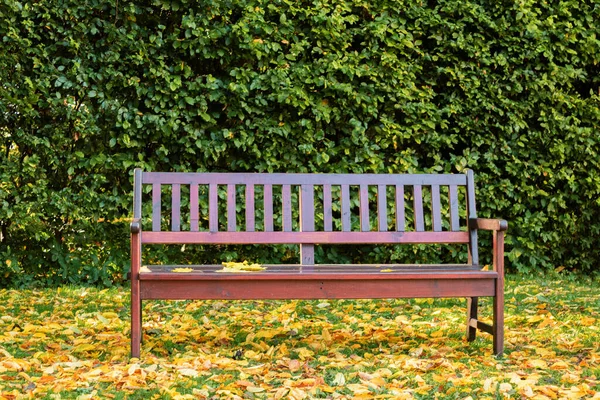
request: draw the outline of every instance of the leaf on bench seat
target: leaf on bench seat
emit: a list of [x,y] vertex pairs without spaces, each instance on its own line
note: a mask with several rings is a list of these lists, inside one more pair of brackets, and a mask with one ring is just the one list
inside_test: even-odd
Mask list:
[[151,271],[147,266],[144,266],[140,267],[139,273],[140,272],[151,272]]
[[380,270],[380,272],[394,272],[394,270],[392,269],[382,269],[384,270]]
[[250,272],[256,272],[265,270],[266,268],[261,266],[261,265],[256,263],[250,264],[246,261],[241,263],[237,262],[223,262],[222,264],[224,268],[215,272],[241,273]]
[[171,272],[182,273],[191,272],[194,270],[191,268],[175,268],[171,270]]

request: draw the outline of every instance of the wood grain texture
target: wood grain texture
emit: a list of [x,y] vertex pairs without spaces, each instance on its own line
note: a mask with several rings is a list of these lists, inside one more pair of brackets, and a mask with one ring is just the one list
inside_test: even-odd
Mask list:
[[228,184],[227,187],[227,230],[230,232],[234,232],[237,230],[236,215],[236,184]]
[[176,232],[181,230],[181,188],[180,184],[173,184],[172,187],[171,223],[171,230]]
[[209,231],[215,233],[213,232],[218,232],[218,188],[217,184],[210,184],[209,187]]
[[422,185],[414,185],[413,190],[413,202],[414,212],[415,230],[418,232],[422,232],[425,230],[424,225],[423,199],[422,192]]
[[153,184],[152,193],[152,230],[156,232],[161,231],[161,224],[162,220],[161,211],[161,184]]
[[459,206],[458,193],[458,189],[457,185],[449,185],[450,221],[450,226],[452,231],[460,231]]
[[468,243],[469,237],[469,232],[338,232],[280,232],[142,232],[142,242],[146,244],[327,244],[379,244],[422,243],[426,244],[445,243]]
[[323,184],[323,211],[324,231],[329,232],[333,231],[333,225],[332,221],[333,217],[332,208],[332,189],[330,184]]
[[328,299],[395,298],[446,297],[481,296],[491,296],[494,292],[494,279],[485,279],[461,277],[457,279],[440,276],[406,279],[402,278],[370,279],[364,276],[360,279],[346,279],[342,276],[328,277],[319,275],[316,279],[299,279],[295,277],[275,279],[258,279],[178,280],[141,280],[141,295],[143,299],[171,299],[175,300],[192,299]]
[[199,231],[199,202],[198,191],[199,189],[197,184],[191,184],[190,187],[190,229],[192,232]]
[[368,185],[362,183],[359,190],[359,200],[360,208],[359,206],[360,219],[361,231],[366,232],[370,232],[369,208],[369,202]]
[[264,196],[263,200],[264,210],[264,227],[266,232],[274,232],[273,211],[273,192],[272,185],[266,184],[264,187]]
[[248,184],[245,190],[245,206],[246,228],[246,232],[255,232],[255,201],[254,185]]
[[406,230],[405,205],[404,190],[404,186],[400,185],[396,185],[395,200],[396,204],[396,231],[403,232]]
[[[469,220],[476,219],[477,217],[475,199],[475,192],[474,175],[472,170],[467,170],[467,212]],[[468,248],[469,252],[469,261],[473,264],[479,264],[478,243],[478,238],[477,229],[469,229],[470,235],[470,240]]]
[[377,194],[378,205],[377,209],[378,215],[378,231],[383,232],[388,231],[387,224],[387,193],[385,185],[378,185]]
[[342,212],[341,216],[342,224],[342,232],[351,232],[351,223],[350,200],[350,188],[347,184],[345,185],[341,185],[341,208]]
[[283,212],[282,210],[283,230],[285,232],[291,232],[293,227],[292,220],[292,209],[291,190],[291,186],[286,184],[282,185],[282,192]]
[[438,232],[442,231],[441,205],[440,194],[440,186],[436,184],[431,186],[432,213],[432,223],[433,231]]
[[279,185],[300,185],[304,184],[321,185],[325,184],[338,185],[346,184],[353,185],[359,185],[363,184],[372,185],[384,184],[389,185],[430,185],[434,184],[445,185],[466,185],[466,176],[462,174],[315,174],[273,173],[186,173],[164,172],[143,172],[143,184],[161,183],[168,184],[178,183],[188,185],[195,182],[200,185],[217,184],[223,185],[230,184],[238,184],[243,185],[247,184],[262,185],[266,184]]

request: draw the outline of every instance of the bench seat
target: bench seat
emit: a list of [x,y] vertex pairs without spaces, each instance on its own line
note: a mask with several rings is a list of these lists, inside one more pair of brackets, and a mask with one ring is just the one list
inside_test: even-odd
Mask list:
[[148,266],[149,272],[140,272],[139,279],[145,282],[141,291],[142,299],[309,299],[392,298],[439,297],[475,297],[495,295],[495,281],[498,276],[497,272],[481,270],[478,266],[466,265],[378,265],[374,264],[298,265],[263,265],[267,270],[256,272],[233,273],[216,271],[222,269],[222,265],[192,265],[184,267],[193,270],[188,272],[172,272],[176,268],[183,268],[177,265]]

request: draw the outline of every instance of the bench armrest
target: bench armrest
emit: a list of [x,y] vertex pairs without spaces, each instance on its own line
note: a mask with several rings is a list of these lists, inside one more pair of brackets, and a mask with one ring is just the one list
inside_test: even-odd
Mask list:
[[130,225],[131,233],[140,233],[141,231],[141,220],[138,218],[134,218]]
[[508,224],[506,220],[500,219],[476,218],[470,218],[469,221],[469,229],[477,229],[497,231],[506,231],[508,228]]

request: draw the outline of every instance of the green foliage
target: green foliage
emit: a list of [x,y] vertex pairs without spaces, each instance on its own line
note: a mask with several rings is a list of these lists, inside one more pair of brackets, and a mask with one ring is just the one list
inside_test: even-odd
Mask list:
[[[127,218],[130,214],[131,170],[136,166],[151,170],[374,172],[459,172],[468,167],[476,170],[480,214],[509,219],[508,266],[526,272],[560,266],[591,272],[599,262],[600,160],[600,71],[599,8],[595,1],[532,2],[434,1],[428,3],[348,0],[334,2],[234,0],[220,2],[164,1],[129,3],[115,1],[0,1],[0,225],[0,282],[6,284],[81,282],[107,285],[121,277],[128,264]],[[261,261],[290,258],[290,248],[275,251],[233,249],[225,258],[242,257]],[[360,247],[339,257],[385,260],[391,255]],[[434,261],[439,258],[434,248],[418,256]],[[489,238],[483,237],[482,244],[489,247]]]

